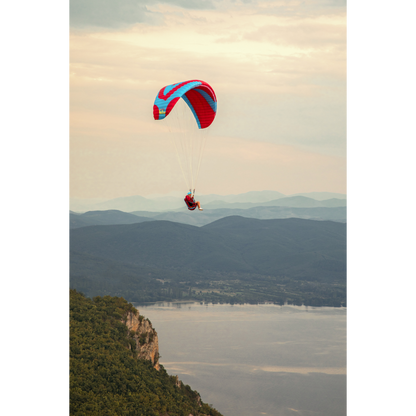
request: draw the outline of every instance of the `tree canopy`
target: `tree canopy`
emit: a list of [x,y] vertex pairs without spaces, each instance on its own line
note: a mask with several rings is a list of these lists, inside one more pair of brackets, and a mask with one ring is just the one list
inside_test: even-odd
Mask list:
[[81,416],[123,415],[164,416],[200,416],[204,415],[221,416],[219,412],[201,401],[199,393],[182,383],[178,383],[175,376],[168,375],[162,365],[157,372],[150,361],[137,359],[135,353],[135,342],[123,321],[128,312],[136,311],[134,307],[123,298],[106,296],[90,299],[75,290],[70,290],[70,414]]

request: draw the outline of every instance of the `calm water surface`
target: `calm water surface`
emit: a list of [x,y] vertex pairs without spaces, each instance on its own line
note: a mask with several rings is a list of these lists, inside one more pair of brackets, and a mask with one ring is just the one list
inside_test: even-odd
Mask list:
[[198,303],[159,303],[149,306],[136,305],[142,315],[150,319],[159,336],[160,362],[170,375],[178,375],[179,379],[201,394],[202,400],[212,405],[225,416],[253,416],[262,415],[285,416],[346,416],[346,308],[320,308],[268,305],[202,305]]

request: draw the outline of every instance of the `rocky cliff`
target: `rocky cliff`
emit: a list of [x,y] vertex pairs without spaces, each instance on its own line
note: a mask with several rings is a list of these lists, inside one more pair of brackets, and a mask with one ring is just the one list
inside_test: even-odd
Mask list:
[[152,326],[151,322],[146,318],[139,314],[138,309],[137,312],[128,312],[125,323],[128,328],[133,339],[135,340],[136,344],[137,358],[150,360],[156,370],[160,370],[159,363],[159,349],[157,332]]
[[[128,312],[124,322],[129,330],[130,332],[130,336],[135,340],[136,344],[137,357],[143,359],[151,361],[156,370],[160,370],[159,361],[159,350],[157,333],[148,319],[138,313],[140,312],[136,309],[132,312]],[[175,386],[182,391],[186,391],[189,395],[189,386],[185,386],[176,374]],[[194,399],[198,407],[202,409],[202,403],[201,398],[198,392],[194,392]],[[204,413],[198,413],[201,416],[209,416]],[[164,413],[165,416],[168,416],[168,413]],[[189,416],[194,416],[190,412]]]

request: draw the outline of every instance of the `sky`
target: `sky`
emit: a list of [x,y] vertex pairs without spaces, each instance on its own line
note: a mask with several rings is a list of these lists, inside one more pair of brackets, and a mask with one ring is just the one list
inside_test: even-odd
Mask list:
[[187,191],[169,134],[152,116],[154,98],[163,86],[190,79],[200,79],[209,83],[215,91],[218,102],[217,116],[210,128],[199,174],[197,194],[236,194],[250,191],[273,190],[288,194],[317,191],[346,193],[346,1],[332,0],[285,1],[235,0],[120,0],[116,2],[93,0],[72,0],[70,10],[70,198],[105,199],[135,195],[167,194],[174,191]]

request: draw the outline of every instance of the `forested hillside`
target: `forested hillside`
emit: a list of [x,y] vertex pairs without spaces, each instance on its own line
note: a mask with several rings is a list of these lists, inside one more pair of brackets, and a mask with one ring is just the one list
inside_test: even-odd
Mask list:
[[85,227],[71,230],[71,286],[90,296],[110,294],[124,297],[133,302],[168,300],[194,300],[255,303],[266,301],[280,303],[301,303],[318,306],[322,305],[335,306],[346,305],[346,225],[338,222],[305,220],[294,218],[277,220],[259,220],[234,216],[224,218],[202,227],[198,227],[166,221],[154,221],[135,224]]
[[202,402],[198,393],[168,374],[161,365],[158,372],[149,360],[136,359],[134,335],[123,322],[129,312],[137,310],[123,298],[111,297],[97,297],[92,300],[72,289],[70,295],[70,414],[82,416],[120,415],[127,416],[187,416],[191,414],[195,416],[209,415],[214,416],[222,416],[219,412]]

